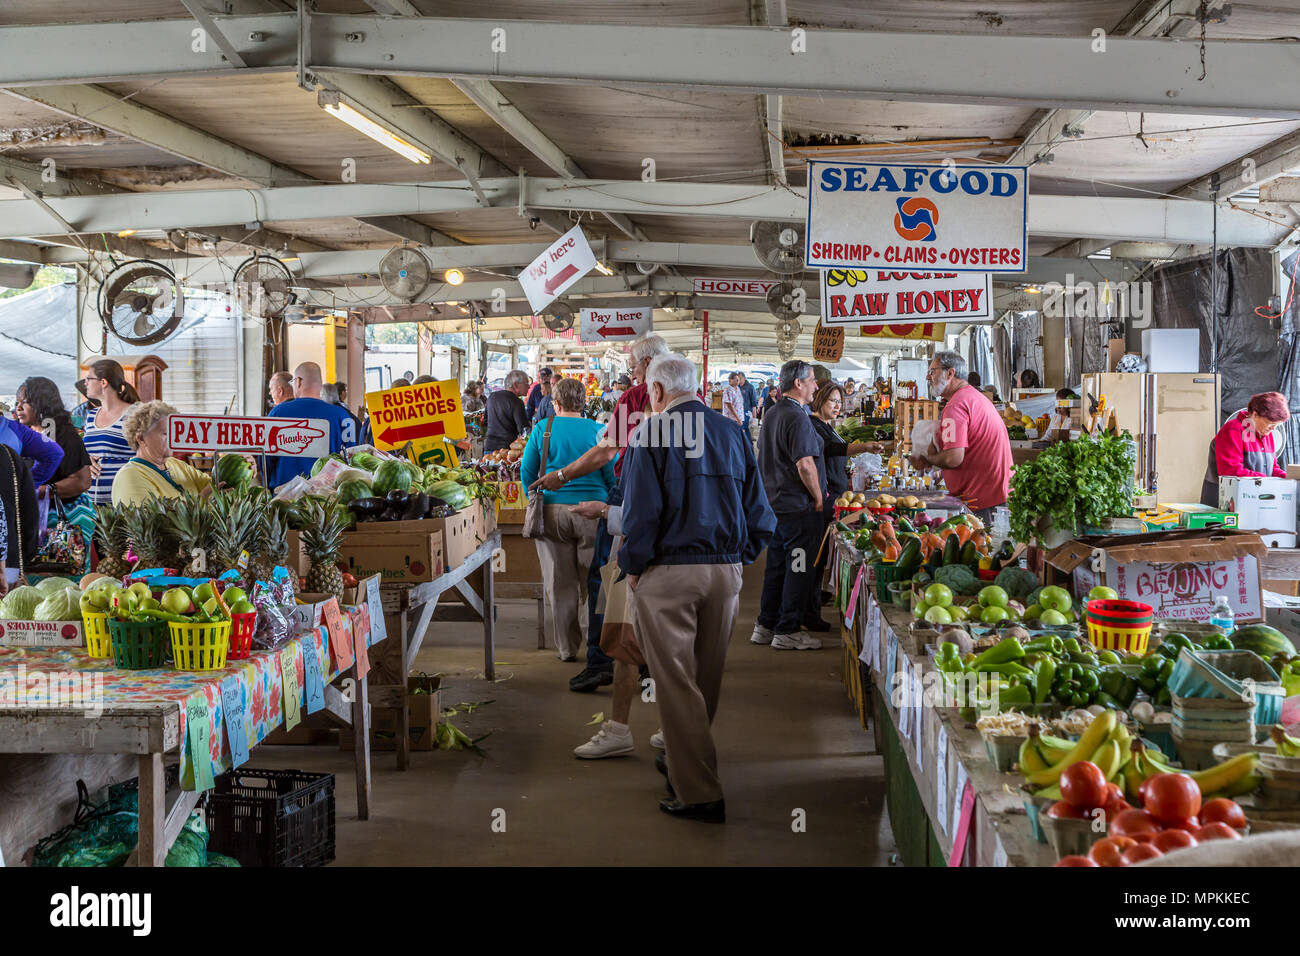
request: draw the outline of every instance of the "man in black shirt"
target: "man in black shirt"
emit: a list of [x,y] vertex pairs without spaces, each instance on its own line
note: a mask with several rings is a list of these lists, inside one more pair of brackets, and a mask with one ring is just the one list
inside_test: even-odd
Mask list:
[[822,512],[826,489],[823,443],[812,425],[807,404],[817,389],[812,364],[792,360],[781,367],[779,385],[782,396],[764,415],[758,442],[758,461],[766,494],[778,521],[775,534],[768,545],[760,611],[751,639],[754,644],[770,644],[776,649],[820,649],[821,642],[804,631],[801,623],[810,616],[811,577],[824,526]]
[[521,397],[528,391],[529,377],[527,373],[517,369],[508,373],[505,379],[505,387],[492,392],[487,398],[485,414],[486,433],[484,443],[484,452],[486,453],[509,447],[514,440],[527,432],[529,424]]

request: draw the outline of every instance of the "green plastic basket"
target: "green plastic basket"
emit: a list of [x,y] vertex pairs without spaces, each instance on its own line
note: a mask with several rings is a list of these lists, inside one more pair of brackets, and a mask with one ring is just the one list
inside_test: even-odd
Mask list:
[[110,619],[108,623],[113,657],[117,667],[134,670],[160,668],[164,666],[169,648],[169,636],[166,622],[124,622]]
[[873,563],[878,601],[883,604],[893,603],[888,588],[889,584],[901,580],[895,563],[878,561]]

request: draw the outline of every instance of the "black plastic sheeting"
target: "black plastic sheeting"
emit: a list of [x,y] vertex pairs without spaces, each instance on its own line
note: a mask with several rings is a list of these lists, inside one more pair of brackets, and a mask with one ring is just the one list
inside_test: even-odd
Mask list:
[[1300,296],[1296,287],[1296,279],[1300,269],[1300,250],[1282,261],[1283,272],[1291,279],[1290,294],[1284,286],[1280,332],[1276,352],[1278,363],[1278,380],[1277,390],[1286,396],[1292,417],[1285,425],[1286,441],[1280,457],[1286,463],[1292,464],[1300,462],[1300,347]]
[[1013,320],[1010,362],[1012,377],[1026,369],[1034,369],[1041,383],[1045,379],[1042,358],[1042,348],[1039,342],[1042,332],[1042,319],[1038,311],[1016,313]]
[[[1218,301],[1216,309],[1210,309],[1212,279],[1209,255],[1161,266],[1153,272],[1153,328],[1195,328],[1201,332],[1200,368],[1221,373],[1221,420],[1245,407],[1251,396],[1259,392],[1279,390],[1279,353],[1284,346],[1289,356],[1294,354],[1294,333],[1289,342],[1279,343],[1279,334],[1268,318],[1256,313],[1256,308],[1265,309],[1273,290],[1273,264],[1269,250],[1236,248],[1218,252]],[[1282,390],[1291,397],[1293,415],[1297,408],[1293,374],[1291,391]],[[1288,434],[1288,455],[1298,450]],[[1212,357],[1217,350],[1217,365]]]

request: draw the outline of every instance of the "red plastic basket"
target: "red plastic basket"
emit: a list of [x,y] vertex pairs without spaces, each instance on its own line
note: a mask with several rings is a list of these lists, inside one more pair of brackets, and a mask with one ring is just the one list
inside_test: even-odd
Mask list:
[[255,630],[256,618],[256,611],[232,615],[232,630],[227,658],[239,660],[248,658],[251,651],[251,640]]

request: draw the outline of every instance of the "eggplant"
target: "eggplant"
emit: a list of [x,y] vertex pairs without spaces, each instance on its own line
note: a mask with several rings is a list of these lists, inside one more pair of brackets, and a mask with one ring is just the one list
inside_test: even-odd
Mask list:
[[387,521],[395,521],[402,520],[403,514],[403,510],[393,507],[386,507],[380,515],[380,520]]
[[430,518],[436,518],[447,517],[454,513],[450,506],[440,500],[434,499],[437,503],[430,506],[427,515]]
[[349,510],[356,514],[361,521],[373,521],[378,519],[387,506],[386,499],[379,497],[355,498],[348,506]]
[[409,492],[401,489],[395,489],[387,493],[386,499],[386,503],[389,508],[405,509],[411,496]]
[[429,496],[422,492],[415,492],[410,494],[403,514],[403,520],[414,520],[423,518],[429,507]]

